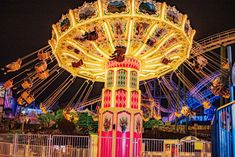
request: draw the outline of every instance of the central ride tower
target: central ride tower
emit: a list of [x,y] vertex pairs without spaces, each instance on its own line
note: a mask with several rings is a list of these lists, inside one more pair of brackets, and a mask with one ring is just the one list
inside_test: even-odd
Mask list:
[[111,61],[107,63],[106,68],[106,76],[105,87],[102,92],[102,105],[100,110],[99,121],[99,156],[105,157],[109,157],[113,156],[118,157],[139,156],[141,147],[142,127],[142,112],[140,108],[141,91],[139,89],[139,75],[140,65],[139,61],[133,58],[124,58],[126,59],[122,62]]

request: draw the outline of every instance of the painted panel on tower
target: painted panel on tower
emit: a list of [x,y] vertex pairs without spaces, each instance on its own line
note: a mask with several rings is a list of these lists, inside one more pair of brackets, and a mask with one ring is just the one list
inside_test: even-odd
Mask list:
[[113,123],[113,113],[109,111],[105,112],[103,114],[102,124],[103,124],[102,128],[101,139],[101,156],[104,157],[111,157],[112,155],[112,136],[113,130],[112,132],[113,127],[112,129]]
[[111,90],[105,90],[104,95],[104,107],[106,108],[111,106]]
[[131,108],[138,109],[138,101],[139,95],[137,91],[132,91],[131,94]]
[[123,112],[119,112],[117,116],[117,123],[116,140],[116,157],[129,157],[130,155],[130,130],[131,124],[130,126],[131,121],[131,117],[130,113],[129,113],[125,111],[121,111]]
[[134,139],[133,148],[136,148],[134,149],[133,150],[133,157],[140,157],[141,155],[141,149],[142,139],[141,141],[142,137],[142,117],[140,113],[136,113],[134,116],[134,129],[133,127],[134,133],[133,135]]
[[116,91],[116,95],[115,100],[116,98],[116,104],[115,102],[116,106],[115,104],[116,107],[121,107],[125,108],[126,107],[126,103],[127,97],[126,99],[127,92],[125,90],[121,89],[120,89]]

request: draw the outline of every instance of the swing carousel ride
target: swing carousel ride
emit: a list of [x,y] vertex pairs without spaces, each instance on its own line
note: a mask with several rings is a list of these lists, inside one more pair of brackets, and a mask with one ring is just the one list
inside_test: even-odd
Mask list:
[[[112,114],[119,116],[121,131],[128,129],[125,116],[137,121],[135,125],[139,124],[141,119],[147,122],[150,118],[161,119],[163,114],[171,121],[182,116],[194,116],[193,106],[186,104],[189,98],[197,99],[198,105],[210,110],[213,96],[229,98],[230,94],[221,77],[227,74],[230,68],[227,59],[211,51],[223,45],[229,45],[235,43],[235,31],[232,30],[203,39],[197,42],[192,40],[195,34],[186,15],[181,13],[174,7],[159,2],[138,0],[99,0],[91,3],[85,3],[62,17],[52,28],[52,36],[48,45],[28,55],[18,59],[2,68],[4,75],[15,75],[4,83],[5,89],[13,89],[18,96],[17,104],[25,108],[42,95],[44,91],[50,88],[56,88],[41,103],[40,108],[44,114],[72,87],[77,89],[71,98],[64,110],[64,114],[67,119],[74,119],[72,112],[76,111],[83,112],[88,106],[97,105],[97,112],[87,110],[97,121],[99,112],[99,120],[105,124],[100,127],[105,131],[110,130],[110,123],[117,123],[109,118]],[[101,97],[87,99],[92,91],[95,82],[105,82]],[[155,82],[160,95],[153,96],[151,82]],[[163,105],[158,97],[164,97],[167,101],[168,105]],[[53,82],[63,78],[63,83],[52,86]],[[77,87],[75,83],[77,79],[81,81],[85,79],[82,85]],[[139,87],[143,87],[142,95]],[[194,76],[193,81],[189,80]]]

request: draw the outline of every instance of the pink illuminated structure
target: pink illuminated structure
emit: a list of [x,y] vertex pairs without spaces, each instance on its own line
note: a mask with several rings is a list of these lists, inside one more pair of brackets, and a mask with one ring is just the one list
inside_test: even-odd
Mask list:
[[140,96],[141,92],[139,89],[138,77],[139,73],[140,65],[138,61],[134,59],[129,58],[125,58],[123,62],[110,61],[107,65],[107,70],[105,87],[103,90],[102,106],[100,110],[99,125],[99,157],[110,157],[112,156],[121,157],[140,156],[141,149],[142,127],[142,112],[140,109]]

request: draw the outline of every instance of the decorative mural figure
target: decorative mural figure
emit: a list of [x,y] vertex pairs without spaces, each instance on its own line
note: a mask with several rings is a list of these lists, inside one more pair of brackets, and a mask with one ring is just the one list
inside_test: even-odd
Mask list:
[[60,26],[62,32],[66,31],[70,26],[70,20],[67,18],[65,18],[65,19],[61,21]]
[[137,23],[136,24],[136,35],[139,36],[143,36],[144,35],[144,31],[146,30],[149,25],[148,23],[143,22],[139,22]]
[[142,120],[138,119],[136,121],[136,127],[135,128],[137,133],[140,134],[141,132],[141,121]]
[[111,126],[111,118],[105,117],[104,120],[104,124],[103,122],[105,132],[108,132],[110,130]]
[[100,148],[101,146],[100,152],[102,155],[102,157],[108,157],[112,156],[112,136],[113,130],[112,132],[113,127],[112,129],[113,123],[113,113],[108,111],[103,113],[102,127],[102,131],[100,136],[101,138],[100,142],[101,142]]
[[156,9],[154,4],[150,2],[141,2],[140,7],[139,5],[139,10],[144,13],[151,15],[156,13]]
[[117,113],[117,125],[116,138],[117,136],[116,143],[116,157],[129,157],[130,149],[130,117],[130,113],[124,111]]
[[94,8],[90,7],[87,7],[83,8],[80,12],[79,17],[81,20],[85,20],[89,18],[90,18],[96,14],[96,10],[95,12]]
[[134,132],[133,139],[134,137],[133,141],[134,139],[133,147],[136,148],[137,148],[135,152],[133,149],[133,156],[140,157],[141,155],[141,149],[142,139],[141,141],[142,137],[142,115],[139,113],[138,113],[134,115]]
[[114,25],[114,29],[115,27],[114,31],[116,35],[122,35],[123,33],[123,27],[121,22],[116,22]]
[[120,117],[120,121],[119,124],[120,122],[120,126],[123,134],[124,132],[125,134],[126,128],[127,130],[128,121],[127,117],[122,117],[121,119]]
[[126,10],[126,6],[124,2],[119,0],[115,1],[111,1],[108,3],[108,7],[107,8],[109,12],[114,13],[120,13],[125,11]]

